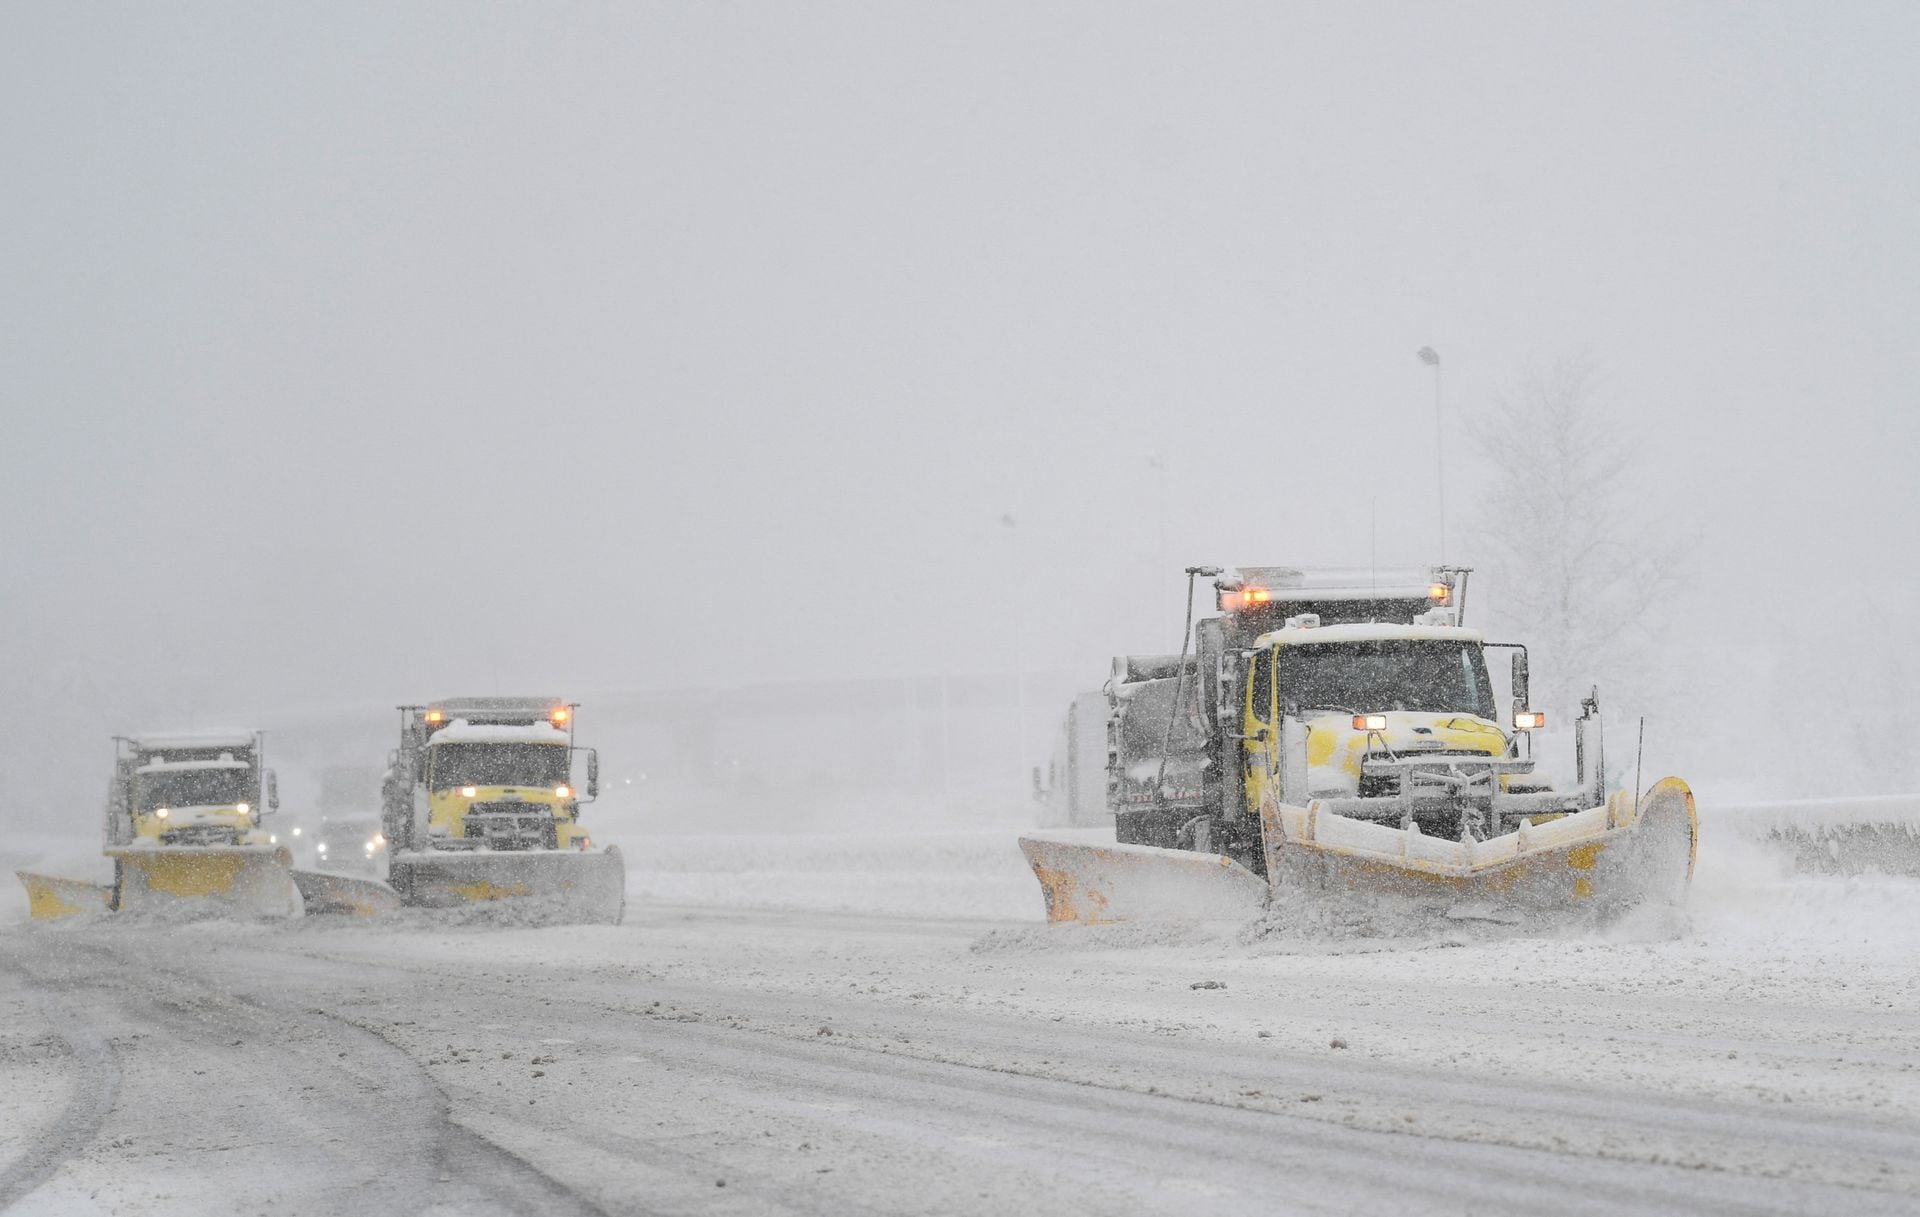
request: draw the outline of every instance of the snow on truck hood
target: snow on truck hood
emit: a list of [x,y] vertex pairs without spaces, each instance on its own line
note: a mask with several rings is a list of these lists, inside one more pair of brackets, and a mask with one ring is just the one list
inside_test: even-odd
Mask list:
[[1352,623],[1320,626],[1288,627],[1259,636],[1254,643],[1255,648],[1283,645],[1331,644],[1376,641],[1423,640],[1484,644],[1484,634],[1461,627],[1414,625],[1390,623]]
[[457,743],[527,743],[563,745],[570,743],[567,733],[544,721],[521,724],[473,724],[463,719],[457,719],[433,734],[429,742],[434,745]]

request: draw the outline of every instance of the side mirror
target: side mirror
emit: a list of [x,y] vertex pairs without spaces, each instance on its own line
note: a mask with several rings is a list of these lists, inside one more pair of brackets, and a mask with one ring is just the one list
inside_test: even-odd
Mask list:
[[266,773],[267,808],[269,812],[277,812],[279,805],[279,797],[277,787],[277,774],[270,768]]
[[1516,649],[1512,655],[1511,684],[1515,713],[1530,708],[1529,678],[1527,652],[1523,649]]
[[589,750],[587,770],[588,774],[587,791],[589,799],[597,798],[599,786],[599,766],[597,750]]

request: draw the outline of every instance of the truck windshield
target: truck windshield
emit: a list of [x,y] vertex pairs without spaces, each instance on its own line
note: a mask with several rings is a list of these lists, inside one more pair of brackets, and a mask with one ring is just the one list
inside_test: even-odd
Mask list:
[[466,785],[483,786],[522,786],[551,787],[566,783],[569,775],[569,749],[563,745],[494,742],[437,744],[432,747],[431,789],[442,790]]
[[1280,646],[1276,658],[1276,676],[1282,705],[1294,712],[1335,711],[1355,714],[1400,711],[1471,714],[1491,721],[1496,715],[1482,651],[1477,645],[1437,640],[1382,640],[1362,642]]
[[257,782],[254,772],[247,768],[178,769],[137,775],[138,807],[143,814],[159,808],[232,806],[243,802],[252,803],[257,798]]

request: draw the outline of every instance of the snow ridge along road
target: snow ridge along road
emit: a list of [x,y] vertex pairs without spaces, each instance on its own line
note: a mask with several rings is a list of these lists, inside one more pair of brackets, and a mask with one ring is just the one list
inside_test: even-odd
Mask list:
[[[16,1213],[999,1213],[1040,1209],[1108,1213],[1913,1213],[1920,1195],[1920,884],[1902,880],[1785,880],[1761,870],[1704,865],[1689,931],[1673,940],[1278,942],[1207,927],[1158,932],[860,913],[635,905],[626,926],[544,930],[452,928],[412,913],[383,924],[12,925],[0,930],[0,1175]],[[821,902],[854,903],[859,884],[812,859]],[[999,872],[978,886],[998,913]],[[967,878],[950,867],[943,880],[957,897]]]

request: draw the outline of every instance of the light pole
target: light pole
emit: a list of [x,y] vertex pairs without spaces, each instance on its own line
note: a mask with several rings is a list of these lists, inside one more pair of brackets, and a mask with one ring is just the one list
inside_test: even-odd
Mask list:
[[1016,722],[1016,773],[1026,766],[1027,719],[1025,693],[1025,649],[1020,608],[1022,585],[1020,533],[1017,519],[1010,513],[1004,513],[1000,520],[1009,539],[1010,555],[1011,591],[1008,598],[1014,635]]
[[1440,549],[1440,559],[1443,566],[1446,562],[1446,511],[1444,449],[1444,421],[1442,409],[1441,372],[1441,357],[1431,346],[1423,346],[1416,354],[1421,361],[1433,369],[1433,379],[1436,425],[1436,456]]

